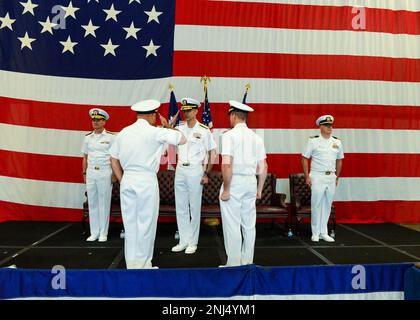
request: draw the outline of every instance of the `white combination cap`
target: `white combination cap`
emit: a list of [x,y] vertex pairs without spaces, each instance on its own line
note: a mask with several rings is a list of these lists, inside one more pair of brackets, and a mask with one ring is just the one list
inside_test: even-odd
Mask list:
[[105,111],[101,109],[97,108],[93,108],[89,110],[89,114],[92,119],[99,119],[108,120],[109,118],[109,114]]
[[324,115],[320,117],[316,120],[316,125],[318,126],[326,124],[333,124],[334,120],[334,117],[331,115]]
[[181,99],[181,110],[190,110],[194,108],[199,108],[201,104],[196,100],[192,98],[186,97]]
[[238,111],[245,112],[253,112],[254,110],[254,109],[245,104],[232,100],[229,101],[230,108],[228,112],[229,113],[236,110]]
[[160,102],[156,100],[144,100],[134,104],[131,108],[131,110],[141,113],[151,113],[159,108],[160,104]]

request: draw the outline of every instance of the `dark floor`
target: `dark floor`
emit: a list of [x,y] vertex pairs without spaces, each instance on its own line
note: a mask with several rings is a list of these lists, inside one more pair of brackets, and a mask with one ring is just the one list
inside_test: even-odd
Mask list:
[[[413,262],[420,262],[420,232],[393,224],[349,225],[337,225],[336,242],[328,243],[321,241],[317,243],[311,243],[309,225],[302,225],[299,235],[289,238],[284,234],[283,226],[269,223],[258,223],[254,264],[266,266],[313,265],[388,263]],[[0,267],[15,265],[19,268],[48,269],[58,264],[71,269],[106,269],[125,268],[123,249],[123,240],[119,237],[122,225],[118,223],[111,224],[107,243],[85,242],[87,235],[82,235],[82,226],[78,223],[48,222],[6,222],[0,224]],[[176,223],[163,223],[158,225],[153,264],[163,268],[185,268],[216,267],[226,262],[221,225],[212,228],[202,223],[199,247],[195,254],[174,253],[170,250],[177,242],[174,238]]]

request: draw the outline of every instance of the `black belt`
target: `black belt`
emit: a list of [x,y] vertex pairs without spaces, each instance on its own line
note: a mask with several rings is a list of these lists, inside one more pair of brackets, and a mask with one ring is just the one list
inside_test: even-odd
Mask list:
[[111,166],[108,166],[104,165],[102,166],[91,166],[87,168],[93,170],[98,170],[111,169]]

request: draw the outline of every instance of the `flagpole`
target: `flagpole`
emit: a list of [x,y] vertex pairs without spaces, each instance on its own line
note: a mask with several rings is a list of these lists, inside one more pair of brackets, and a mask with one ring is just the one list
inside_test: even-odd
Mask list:
[[250,83],[247,83],[245,86],[245,91],[242,103],[244,103],[245,105],[247,96],[249,90],[251,87]]
[[245,85],[246,91],[247,94],[248,92],[251,87],[250,83],[248,83]]
[[[173,160],[175,164],[176,155],[176,151],[174,146],[168,145],[168,147],[166,151],[167,155],[167,162],[168,160],[167,166],[167,170],[169,170],[174,171],[175,169],[172,163]],[[168,119],[170,122],[171,118],[171,103],[172,95],[174,88],[174,86],[170,83],[168,87],[171,96],[170,101],[169,112]]]
[[[220,225],[220,223],[219,218],[206,218],[204,221],[204,223],[208,226],[216,226]],[[206,76],[201,77],[200,82],[200,83],[204,82],[204,90],[205,96],[207,96],[208,84],[210,83],[211,79],[205,75]]]
[[201,76],[200,83],[203,82],[204,82],[204,93],[207,94],[208,83],[210,83],[211,79],[212,78],[208,77],[206,75],[202,77]]
[[210,106],[208,102],[208,84],[210,83],[211,79],[211,78],[206,76],[201,77],[200,79],[200,83],[204,82],[204,91],[205,95],[204,100],[204,106],[201,120],[203,124],[207,126],[211,129],[213,127],[210,112]]

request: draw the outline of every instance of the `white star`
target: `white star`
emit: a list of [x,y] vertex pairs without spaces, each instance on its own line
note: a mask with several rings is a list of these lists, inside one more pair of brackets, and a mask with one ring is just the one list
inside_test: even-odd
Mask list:
[[[99,0],[93,0],[96,1],[98,4],[99,2]],[[88,0],[88,2],[89,4],[91,0]]]
[[65,11],[66,13],[64,18],[66,18],[70,16],[71,16],[76,19],[75,13],[80,9],[77,7],[73,7],[72,2],[71,0],[69,4],[67,7],[62,7]]
[[56,24],[51,22],[49,17],[48,16],[45,22],[39,21],[43,28],[42,27],[41,33],[48,32],[52,34],[53,34],[53,32],[52,28],[58,25]]
[[104,20],[106,21],[110,19],[114,19],[112,20],[117,21],[117,15],[122,12],[121,11],[115,10],[113,3],[110,8],[110,9],[107,10],[103,9],[103,10],[107,15],[106,19]]
[[31,38],[29,37],[27,32],[25,32],[25,36],[23,37],[18,37],[19,41],[21,41],[21,51],[24,47],[28,47],[31,51],[32,50],[31,43],[32,42],[36,40],[35,38]]
[[129,0],[129,4],[133,3],[131,2],[136,2],[140,4],[141,4],[140,0]]
[[35,9],[38,5],[39,4],[34,4],[33,5],[32,0],[28,0],[26,3],[20,2],[20,3],[24,8],[22,14],[24,14],[28,12],[32,14],[32,15],[36,15],[34,13],[34,7]]
[[96,38],[95,30],[99,28],[99,26],[95,26],[92,24],[92,20],[90,20],[88,24],[89,25],[82,25],[81,27],[85,29],[85,33],[84,37],[87,37],[89,34]]
[[124,28],[123,26],[123,29],[127,32],[126,39],[132,36],[133,38],[138,39],[137,36],[137,32],[138,32],[142,29],[140,28],[135,28],[133,21],[130,26],[131,27]]
[[158,23],[160,23],[158,17],[163,13],[161,12],[156,11],[155,7],[154,5],[151,11],[143,11],[149,16],[147,24],[153,20],[157,22]]
[[115,51],[116,48],[120,46],[118,45],[114,45],[111,40],[110,38],[107,44],[101,44],[101,45],[105,50],[104,56],[108,55],[106,54],[111,54],[115,56],[116,56]]
[[12,25],[14,23],[16,19],[10,19],[9,14],[8,12],[4,17],[0,17],[1,24],[0,29],[7,27],[11,30],[13,30]]
[[62,53],[69,51],[74,54],[74,46],[78,44],[77,42],[72,42],[70,37],[69,35],[66,41],[60,41],[60,44],[62,44],[64,48],[63,49]]
[[148,46],[142,46],[146,51],[147,49],[146,58],[150,55],[153,54],[151,55],[157,56],[156,50],[162,46],[160,46],[154,45],[153,40],[151,40]]

